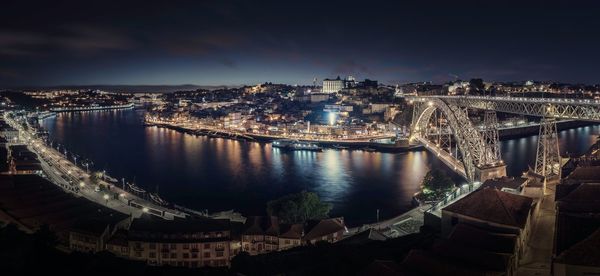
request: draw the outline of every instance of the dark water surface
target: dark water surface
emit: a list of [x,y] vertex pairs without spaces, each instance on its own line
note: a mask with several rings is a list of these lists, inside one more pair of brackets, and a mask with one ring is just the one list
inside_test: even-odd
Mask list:
[[[46,119],[42,125],[49,130],[52,139],[83,158],[93,160],[95,170],[104,170],[117,179],[125,178],[150,191],[154,191],[158,187],[161,196],[167,200],[190,208],[214,211],[234,209],[246,215],[260,215],[264,213],[266,202],[283,195],[304,190],[317,192],[323,200],[332,203],[334,207],[330,215],[343,215],[351,226],[376,220],[376,210],[380,209],[380,218],[391,217],[409,209],[412,195],[417,192],[423,175],[431,168],[448,169],[432,155],[425,151],[420,151],[396,154],[326,149],[321,153],[307,152],[282,152],[266,144],[190,135],[171,130],[154,127],[145,127],[141,124],[143,112],[134,110],[69,113],[61,113],[56,118]],[[502,141],[501,146],[502,155],[508,166],[508,175],[519,175],[535,162],[537,136]],[[582,153],[594,142],[600,131],[599,126],[589,126],[560,132],[560,152]],[[454,176],[456,181],[465,182],[458,177]]]

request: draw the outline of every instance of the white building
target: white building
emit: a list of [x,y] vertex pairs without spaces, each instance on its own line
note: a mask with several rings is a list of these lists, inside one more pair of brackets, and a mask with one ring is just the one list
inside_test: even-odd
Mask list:
[[324,79],[323,82],[323,87],[322,92],[325,93],[336,93],[340,91],[344,88],[344,80],[340,79],[339,75],[336,79]]

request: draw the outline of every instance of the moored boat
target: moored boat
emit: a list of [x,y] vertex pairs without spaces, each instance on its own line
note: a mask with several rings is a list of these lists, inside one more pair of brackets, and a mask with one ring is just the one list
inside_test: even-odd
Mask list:
[[282,140],[277,140],[273,141],[272,145],[274,148],[278,148],[286,150],[292,150],[313,151],[322,151],[322,149],[318,144],[304,141],[281,139]]

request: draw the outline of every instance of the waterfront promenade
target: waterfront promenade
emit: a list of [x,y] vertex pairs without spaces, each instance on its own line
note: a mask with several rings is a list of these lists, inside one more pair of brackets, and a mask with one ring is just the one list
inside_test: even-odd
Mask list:
[[64,112],[83,111],[87,111],[104,110],[123,109],[127,109],[134,108],[135,105],[133,103],[129,103],[127,104],[118,105],[100,106],[77,106],[65,107],[51,108],[50,111],[55,112]]
[[239,137],[251,139],[262,140],[293,139],[310,142],[346,143],[369,142],[380,139],[389,139],[396,136],[393,134],[386,134],[368,135],[357,137],[350,137],[346,139],[340,139],[317,137],[302,135],[279,135],[269,134],[253,133],[226,129],[210,126],[191,123],[181,123],[158,120],[145,119],[145,123],[148,125],[153,125],[171,127],[193,132],[198,131],[204,131],[213,132],[232,137]]
[[[62,188],[66,191],[86,198],[91,201],[101,204],[119,212],[130,215],[134,217],[138,217],[145,213],[149,213],[167,219],[184,218],[190,215],[187,213],[155,204],[102,179],[97,180],[99,185],[91,183],[90,177],[90,173],[84,169],[77,166],[61,153],[53,148],[48,146],[40,139],[35,137],[31,131],[25,129],[17,122],[5,115],[6,121],[13,127],[19,131],[19,142],[27,145],[29,149],[36,153],[40,158],[44,172],[50,181]],[[96,188],[101,185],[108,188],[105,190],[100,190]]]

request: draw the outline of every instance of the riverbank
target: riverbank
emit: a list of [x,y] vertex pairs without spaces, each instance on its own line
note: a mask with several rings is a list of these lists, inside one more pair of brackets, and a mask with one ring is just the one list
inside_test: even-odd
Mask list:
[[[337,140],[333,141],[329,140],[309,139],[296,139],[300,141],[315,143],[324,148],[356,150],[396,153],[423,149],[423,145],[410,145],[407,140],[396,143],[379,143],[366,140],[361,140],[357,139],[353,140]],[[244,133],[244,134],[212,129],[201,129],[195,130],[179,126],[169,125],[171,124],[145,123],[144,126],[152,126],[165,128],[174,130],[189,134],[206,136],[216,138],[221,138],[268,143],[283,138],[278,136],[264,135],[260,134]],[[382,136],[380,137],[374,137],[371,139],[391,138],[388,136]]]
[[133,108],[135,107],[134,103],[129,103],[127,104],[120,105],[100,106],[81,106],[69,107],[55,108],[51,108],[50,111],[55,112],[67,112],[84,111],[88,111],[107,110],[128,109]]

